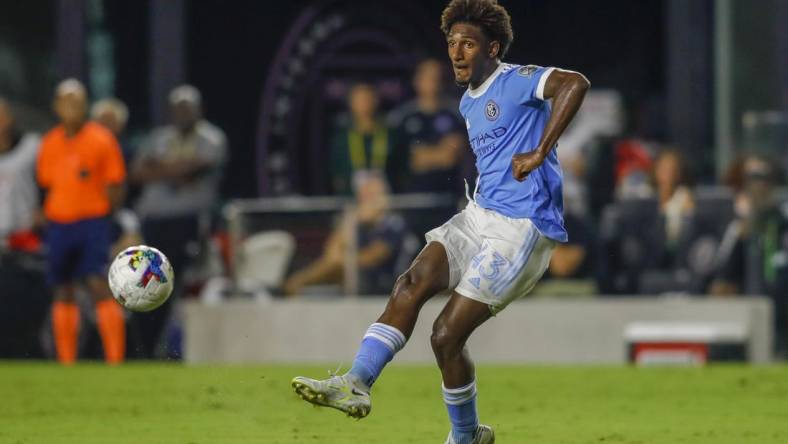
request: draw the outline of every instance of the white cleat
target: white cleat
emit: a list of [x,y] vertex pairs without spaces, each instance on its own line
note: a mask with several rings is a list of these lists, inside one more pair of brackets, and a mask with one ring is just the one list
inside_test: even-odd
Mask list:
[[368,389],[357,384],[344,374],[343,376],[333,376],[325,380],[319,380],[298,376],[292,380],[291,384],[297,394],[304,400],[317,406],[331,407],[346,413],[350,417],[358,419],[366,417],[371,412],[371,402]]
[[[482,424],[478,425],[473,439],[472,444],[493,444],[495,441],[495,437],[493,429],[489,426]],[[447,440],[445,444],[456,444],[450,430]]]

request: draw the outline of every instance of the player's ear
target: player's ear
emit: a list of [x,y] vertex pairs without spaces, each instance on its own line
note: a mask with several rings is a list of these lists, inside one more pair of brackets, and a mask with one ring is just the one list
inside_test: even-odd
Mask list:
[[496,41],[491,41],[489,47],[488,52],[488,56],[491,58],[499,58],[501,46],[500,47],[500,42]]

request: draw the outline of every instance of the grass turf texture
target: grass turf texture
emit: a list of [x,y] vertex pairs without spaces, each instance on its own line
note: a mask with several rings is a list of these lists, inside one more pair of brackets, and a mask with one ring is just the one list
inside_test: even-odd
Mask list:
[[[326,376],[325,366],[189,366],[158,364],[130,364],[110,369],[100,364],[82,364],[67,369],[48,363],[0,362],[0,443],[443,443],[449,426],[441,396],[439,372],[431,367],[392,366],[386,370],[373,391],[373,409],[370,417],[356,422],[331,409],[316,409],[297,398],[289,386],[292,375]],[[642,369],[627,367],[560,367],[482,366],[478,367],[480,418],[495,428],[499,443],[631,443],[788,443],[788,369],[781,367],[718,366],[694,369]]]

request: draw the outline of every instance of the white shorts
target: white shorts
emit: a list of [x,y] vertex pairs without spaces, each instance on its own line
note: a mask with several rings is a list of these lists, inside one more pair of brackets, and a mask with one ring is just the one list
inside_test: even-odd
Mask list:
[[430,231],[425,236],[427,242],[440,242],[444,247],[448,256],[450,276],[448,289],[467,297],[489,305],[492,313],[496,314],[513,301],[529,293],[547,269],[556,242],[542,235],[529,219],[514,219],[480,207],[471,200],[466,208],[441,226]]

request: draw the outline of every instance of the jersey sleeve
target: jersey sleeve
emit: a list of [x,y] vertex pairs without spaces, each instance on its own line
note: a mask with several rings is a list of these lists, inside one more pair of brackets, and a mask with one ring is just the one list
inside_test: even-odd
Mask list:
[[534,100],[545,100],[544,95],[545,84],[549,76],[555,68],[551,67],[542,67],[534,65],[520,66],[510,78],[510,85],[520,104],[524,104]]

